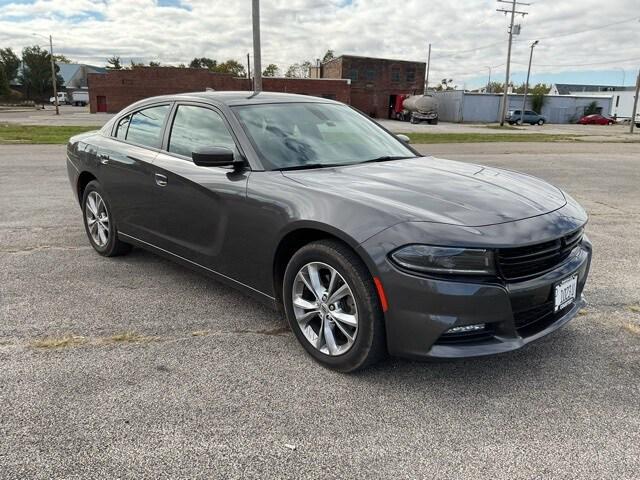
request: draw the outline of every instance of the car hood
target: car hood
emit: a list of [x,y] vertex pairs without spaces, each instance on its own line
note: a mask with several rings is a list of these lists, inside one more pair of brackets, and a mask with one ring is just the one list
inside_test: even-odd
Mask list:
[[396,214],[399,221],[426,221],[464,226],[483,226],[519,220],[545,214],[563,207],[567,203],[563,193],[557,188],[535,177],[514,172],[472,164],[428,157],[318,169],[282,172],[285,176],[306,186],[372,207],[377,207],[387,214]]

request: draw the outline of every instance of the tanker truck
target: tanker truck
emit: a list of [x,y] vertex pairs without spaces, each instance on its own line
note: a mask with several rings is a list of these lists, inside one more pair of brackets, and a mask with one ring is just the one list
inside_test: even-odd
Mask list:
[[415,124],[426,120],[429,124],[438,124],[438,104],[436,98],[431,95],[425,95],[410,95],[406,96],[398,95],[396,109],[396,119],[404,121],[409,121]]

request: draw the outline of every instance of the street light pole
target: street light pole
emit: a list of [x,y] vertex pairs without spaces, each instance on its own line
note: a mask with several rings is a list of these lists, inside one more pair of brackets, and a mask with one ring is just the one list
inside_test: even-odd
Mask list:
[[423,95],[427,95],[429,79],[430,66],[431,48],[431,43],[429,43],[428,46],[428,56],[427,60],[426,71],[424,87]]
[[260,23],[259,0],[252,0],[252,9],[253,31],[253,43],[254,65],[254,92],[258,92],[262,91],[262,80],[261,57],[260,30]]
[[55,68],[55,64],[53,54],[53,48],[52,37],[53,36],[49,35],[50,49],[50,55],[52,75],[53,91],[55,107],[56,111],[56,115],[59,115],[59,104],[57,94],[57,86]]
[[529,81],[532,62],[533,51],[535,46],[540,42],[537,40],[531,44],[530,56],[529,60],[528,69],[525,85],[521,114],[520,123],[524,123],[524,113],[526,106],[526,100],[528,91],[528,87]]

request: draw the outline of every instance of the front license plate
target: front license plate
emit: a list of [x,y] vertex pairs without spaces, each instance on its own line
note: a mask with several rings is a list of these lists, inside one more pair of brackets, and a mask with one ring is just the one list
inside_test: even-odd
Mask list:
[[566,279],[555,285],[555,303],[554,312],[558,311],[570,304],[575,300],[576,296],[578,275],[577,274]]

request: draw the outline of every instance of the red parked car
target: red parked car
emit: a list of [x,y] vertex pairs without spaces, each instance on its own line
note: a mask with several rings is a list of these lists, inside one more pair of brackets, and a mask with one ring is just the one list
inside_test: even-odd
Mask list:
[[598,114],[587,115],[582,117],[577,123],[580,124],[612,125],[612,124],[616,123],[616,120],[610,117],[605,116]]

